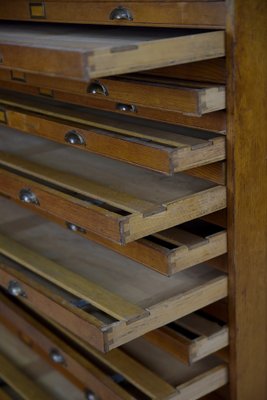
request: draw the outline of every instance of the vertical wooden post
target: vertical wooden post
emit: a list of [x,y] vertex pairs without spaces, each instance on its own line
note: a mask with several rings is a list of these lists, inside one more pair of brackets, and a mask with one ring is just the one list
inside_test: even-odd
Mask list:
[[228,84],[228,207],[230,292],[229,298],[230,308],[230,360],[230,382],[231,400],[267,400],[267,235],[267,0],[227,0],[228,10],[227,30]]

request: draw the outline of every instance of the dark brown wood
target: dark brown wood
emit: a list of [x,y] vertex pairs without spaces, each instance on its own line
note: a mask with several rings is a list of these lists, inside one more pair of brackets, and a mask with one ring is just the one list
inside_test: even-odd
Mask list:
[[[225,26],[225,6],[224,1],[207,1],[200,0],[192,2],[191,0],[165,1],[124,1],[122,5],[120,1],[71,1],[67,0],[63,1],[54,0],[38,1],[31,1],[30,3],[26,0],[2,0],[0,6],[0,19],[27,20],[49,22],[61,22],[103,24],[126,25],[149,26],[171,26],[216,28]],[[129,14],[129,20],[125,19],[118,19],[112,16],[121,5],[126,8]]]
[[231,400],[265,400],[267,396],[267,269],[267,209],[266,205],[267,191],[267,134],[266,102],[267,80],[267,54],[266,50],[267,28],[267,2],[259,0],[228,0],[227,42],[228,62],[228,156],[228,216],[230,293],[229,295],[231,340],[230,351],[230,376]]

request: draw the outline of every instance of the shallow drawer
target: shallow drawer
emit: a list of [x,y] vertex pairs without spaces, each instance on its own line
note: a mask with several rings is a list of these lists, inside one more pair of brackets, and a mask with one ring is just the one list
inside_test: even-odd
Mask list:
[[[178,80],[206,82],[218,84],[226,84],[226,62],[224,57],[212,59],[167,67],[154,69],[141,72],[149,76],[174,78]],[[59,78],[56,79],[52,77],[35,74],[27,73],[17,70],[0,70],[0,80],[23,82],[31,86],[46,87],[52,89],[63,89],[65,90],[71,86],[73,92],[82,92],[85,83],[76,81],[75,84],[70,80]]]
[[41,213],[47,218],[67,229],[71,230],[74,234],[78,234],[90,240],[117,252],[150,268],[164,275],[170,276],[182,270],[203,262],[207,262],[214,267],[224,271],[228,270],[224,257],[218,257],[226,253],[227,249],[227,235],[225,229],[210,223],[200,220],[195,220],[146,237],[122,246],[91,232],[82,230],[77,226],[68,222],[63,221],[58,218],[52,217],[47,213]]
[[23,343],[4,326],[0,324],[0,333],[1,337],[0,346],[0,376],[1,380],[0,395],[3,400],[9,399],[40,400],[54,399],[57,400],[84,400],[84,393],[72,384],[38,355],[27,345]]
[[[76,338],[68,336],[66,344],[66,333],[58,330],[39,317],[37,322],[35,314],[25,314],[30,310],[23,310],[1,295],[1,322],[16,336],[53,365],[85,393],[92,393],[90,399],[126,399],[145,399],[197,399],[223,385],[227,382],[227,366],[214,357],[210,357],[190,368],[184,366],[166,352],[161,351],[161,357],[150,355],[143,365],[139,353],[139,347],[143,348],[144,340],[137,340],[130,348],[131,355],[127,353],[130,349],[116,349],[105,355],[101,354],[92,348],[79,342],[78,347]],[[155,364],[160,364],[159,360],[170,361],[176,372],[172,379],[170,374],[162,374]],[[148,344],[149,348],[158,352],[158,347]],[[198,387],[198,394],[193,393]],[[189,397],[193,395],[198,397]]]
[[91,231],[116,242],[127,243],[150,234],[163,230],[226,207],[226,187],[180,173],[170,177],[113,160],[80,151],[74,148],[69,148],[34,136],[23,134],[2,126],[0,133],[0,160],[1,168],[0,173],[1,193],[23,202],[37,211],[43,211],[76,225],[83,229]]
[[[133,123],[143,123],[143,120],[161,121],[167,123],[215,132],[226,135],[226,115],[225,110],[221,111],[217,111],[199,116],[186,115],[179,112],[141,106],[136,106],[132,109],[131,104],[125,104],[107,100],[104,97],[100,98],[83,94],[74,93],[70,93],[60,90],[53,90],[47,87],[31,86],[22,82],[16,81],[0,80],[1,92],[1,97],[9,95],[18,95],[18,93],[25,93],[34,96],[35,100],[39,101],[37,97],[50,101],[54,100],[68,104],[81,106],[86,108],[87,112],[91,114],[101,113],[105,112],[114,118],[118,115],[131,118]],[[1,70],[9,74],[9,70]]]
[[12,4],[7,0],[2,0],[0,6],[0,19],[28,20],[50,22],[61,22],[103,24],[153,26],[170,26],[218,28],[225,26],[225,19],[226,7],[224,1],[180,1],[124,1],[123,3],[119,1],[72,1],[68,0],[62,1],[50,0],[30,2],[26,0],[12,0]]
[[226,275],[206,265],[196,266],[169,277],[157,274],[144,266],[95,243],[89,241],[12,203],[8,200],[1,199],[0,251],[1,255],[0,284],[10,292],[56,321],[87,342],[103,351],[107,351],[188,314],[226,296],[227,292],[227,279]]
[[146,340],[152,343],[183,362],[190,365],[216,352],[222,353],[223,358],[227,358],[227,352],[218,352],[229,345],[229,333],[227,325],[222,321],[205,313],[201,311],[186,316],[166,326],[151,332],[145,335]]
[[9,127],[28,133],[46,138],[61,143],[69,145],[98,154],[169,174],[194,168],[219,161],[225,159],[226,152],[225,147],[225,137],[214,133],[165,124],[143,122],[138,124],[127,118],[111,118],[105,113],[97,115],[88,113],[84,108],[77,107],[72,111],[68,105],[57,102],[39,101],[28,96],[0,94],[0,121]]
[[222,85],[207,83],[183,81],[174,78],[153,76],[141,74],[132,74],[111,78],[96,80],[92,80],[89,84],[86,82],[80,82],[63,79],[49,78],[45,80],[40,76],[32,74],[35,79],[27,79],[26,75],[18,71],[16,75],[15,71],[11,71],[13,77],[17,76],[17,80],[38,87],[46,87],[51,90],[58,90],[70,93],[84,95],[89,105],[90,99],[93,106],[95,98],[108,100],[116,103],[116,108],[123,111],[128,106],[129,110],[128,113],[137,113],[139,106],[162,110],[167,110],[181,113],[189,115],[200,116],[212,112],[225,109],[225,87]]
[[76,26],[31,24],[20,24],[2,23],[0,27],[0,38],[1,68],[16,69],[23,71],[58,77],[87,81],[91,79],[131,72],[139,71],[172,65],[220,57],[225,56],[225,35],[223,31],[201,32],[196,32],[188,30],[165,30],[132,28]]

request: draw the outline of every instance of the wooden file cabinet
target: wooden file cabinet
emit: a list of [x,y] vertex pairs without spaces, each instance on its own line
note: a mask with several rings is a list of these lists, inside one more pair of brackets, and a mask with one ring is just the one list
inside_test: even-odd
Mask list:
[[[267,5],[257,0],[197,1],[99,1],[49,0],[43,1],[3,0],[0,5],[0,124],[0,318],[1,398],[46,399],[133,400],[166,399],[189,400],[263,400],[267,398],[266,303],[266,269],[267,213],[265,203],[267,193],[265,96],[267,69],[265,48]],[[13,349],[19,347],[20,357]]]

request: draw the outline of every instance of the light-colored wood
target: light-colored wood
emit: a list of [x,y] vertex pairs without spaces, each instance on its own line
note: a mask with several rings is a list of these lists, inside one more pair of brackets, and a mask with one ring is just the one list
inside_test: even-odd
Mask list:
[[[153,272],[143,266],[102,247],[92,243],[37,216],[33,218],[30,212],[11,203],[7,200],[1,200],[1,232],[9,237],[8,241],[1,241],[1,255],[8,255],[10,262],[3,256],[0,277],[2,286],[7,287],[11,279],[20,281],[27,294],[22,300],[29,302],[53,319],[58,318],[59,307],[55,308],[51,303],[55,303],[66,308],[67,304],[75,299],[70,281],[66,287],[64,282],[71,276],[70,271],[93,283],[98,285],[118,296],[126,300],[125,309],[127,302],[142,309],[140,313],[132,318],[113,322],[112,315],[112,301],[109,308],[105,308],[106,315],[100,312],[75,310],[74,315],[81,316],[81,323],[88,327],[86,332],[82,332],[82,325],[77,329],[77,323],[71,326],[67,325],[68,329],[90,342],[92,333],[100,342],[95,343],[95,338],[92,344],[103,350],[100,338],[104,338],[105,348],[110,349],[185,315],[227,295],[227,279],[225,275],[204,265],[195,267],[168,278]],[[45,276],[41,269],[42,265],[36,262],[37,258],[42,261],[41,256],[51,259],[63,266],[62,273],[62,281],[52,278],[56,271],[51,271],[51,275],[45,272],[46,281],[40,276]],[[64,325],[71,308],[67,308],[60,316],[60,323]],[[94,297],[95,293],[89,293],[89,299]],[[21,267],[13,262],[21,262]],[[14,222],[19,227],[15,230]],[[54,243],[61,243],[55,248]],[[8,249],[10,243],[13,250]],[[34,288],[38,288],[38,296]],[[64,292],[59,288],[65,288]],[[142,324],[140,318],[144,320]]]
[[[143,171],[136,167],[128,165],[123,165],[119,162],[90,154],[90,156],[76,149],[58,145],[43,139],[2,128],[0,134],[3,139],[0,158],[2,166],[10,167],[19,173],[23,172],[27,178],[20,177],[16,174],[1,169],[1,190],[3,194],[10,196],[14,199],[18,199],[18,193],[24,187],[30,187],[39,198],[40,205],[35,206],[36,212],[40,208],[60,218],[101,234],[114,240],[126,243],[150,234],[224,208],[226,203],[226,189],[222,186],[215,185],[209,182],[181,174],[177,174],[171,178],[162,176],[152,171]],[[88,201],[72,196],[73,192],[87,197]],[[106,204],[93,205],[92,198]],[[129,214],[125,216],[118,215],[120,209]],[[32,177],[40,179],[42,183],[36,183]],[[56,189],[49,187],[49,184],[57,185]],[[99,225],[95,226],[96,213]],[[105,225],[106,218],[109,230]],[[87,215],[91,215],[92,219],[88,219]]]
[[226,115],[225,111],[219,111],[202,115],[201,117],[197,117],[180,113],[175,111],[163,110],[141,106],[135,107],[135,112],[127,111],[127,109],[119,109],[117,102],[109,101],[103,98],[91,97],[87,95],[75,94],[66,92],[59,90],[54,90],[44,87],[47,77],[40,76],[42,84],[35,86],[26,84],[22,81],[10,81],[10,75],[14,72],[7,70],[0,70],[1,98],[4,89],[5,93],[12,91],[17,91],[13,94],[23,93],[44,99],[57,100],[61,102],[79,105],[91,109],[86,111],[91,115],[96,113],[100,110],[103,117],[103,111],[107,112],[115,117],[118,115],[131,117],[132,121],[142,119],[159,121],[167,123],[171,123],[175,125],[189,127],[216,132],[224,135],[226,131]]
[[214,322],[210,322],[207,318],[195,314],[191,314],[176,321],[169,326],[158,329],[147,334],[144,336],[147,340],[168,352],[183,362],[190,364],[194,363],[219,350],[226,347],[229,343],[229,333],[226,325],[220,325]]
[[[0,31],[0,49],[2,56],[1,68],[14,69],[41,74],[85,81],[96,78],[178,64],[220,57],[225,56],[225,43],[223,30],[203,33],[188,33],[176,31],[148,31],[131,28],[119,31],[111,27],[107,28],[87,27],[59,26],[20,24],[13,25],[2,24]],[[194,51],[191,50],[194,45]]]
[[22,246],[17,242],[12,241],[0,234],[0,246],[2,254],[12,259],[16,262],[23,265],[32,271],[55,284],[63,289],[67,290],[76,296],[88,301],[89,303],[112,316],[120,320],[129,320],[133,318],[145,316],[146,312],[139,307],[129,303],[124,299],[107,290],[102,287],[82,278],[82,277],[69,270],[67,274],[65,269],[58,264],[29,250]]
[[225,5],[223,1],[182,1],[141,1],[127,1],[123,2],[123,6],[129,10],[132,16],[130,21],[117,19],[111,20],[110,15],[114,9],[122,4],[118,1],[79,1],[77,6],[77,1],[50,1],[34,2],[30,3],[30,13],[29,10],[29,3],[25,0],[12,0],[12,4],[7,0],[2,0],[0,7],[0,18],[11,20],[27,20],[47,22],[61,22],[124,25],[159,26],[188,27],[220,28],[225,25]]
[[[58,90],[75,94],[86,95],[88,99],[92,98],[103,98],[107,101],[111,101],[124,104],[131,104],[135,106],[141,106],[178,112],[188,115],[200,116],[212,112],[225,109],[225,86],[207,83],[183,81],[177,79],[138,74],[132,74],[98,80],[94,80],[89,83],[85,82],[78,82],[64,79],[50,78],[42,79],[42,77],[34,74],[24,74],[19,71],[13,70],[9,76],[4,69],[0,74],[0,79],[6,77],[10,80],[22,82],[32,86],[45,87],[51,91]],[[103,87],[102,92],[98,93],[93,93],[91,88],[95,85]]]
[[230,330],[230,400],[249,400],[253,398],[263,400],[267,398],[267,270],[267,209],[266,205],[267,189],[267,164],[266,160],[267,148],[267,120],[266,116],[267,60],[266,46],[267,28],[267,2],[258,0],[250,1],[228,0],[227,38],[228,100],[228,183],[229,190],[228,207],[229,255],[228,259],[230,284],[229,300]]
[[85,394],[82,392],[55,370],[46,362],[39,357],[30,347],[29,343],[24,343],[2,325],[0,325],[1,338],[0,355],[1,364],[0,371],[0,375],[3,379],[19,396],[26,400],[34,400],[38,399],[43,400],[50,398],[57,400],[82,400]]
[[83,139],[85,144],[76,146],[77,148],[135,164],[169,174],[200,166],[225,159],[225,140],[222,136],[203,131],[186,129],[164,124],[136,124],[118,119],[109,125],[109,120],[106,124],[103,115],[98,125],[90,121],[90,116],[81,109],[76,108],[74,113],[65,105],[53,102],[46,108],[46,103],[33,101],[26,97],[23,104],[23,97],[9,97],[3,94],[0,98],[0,106],[5,114],[2,119],[9,127],[28,133],[36,135],[61,143],[66,144],[65,135],[69,132],[77,132]]

